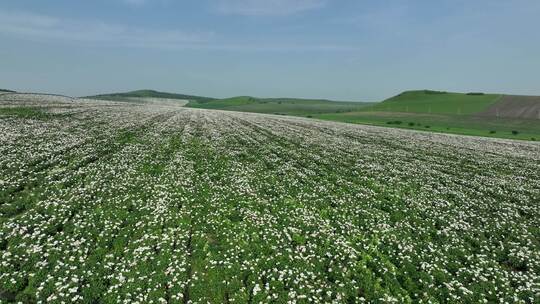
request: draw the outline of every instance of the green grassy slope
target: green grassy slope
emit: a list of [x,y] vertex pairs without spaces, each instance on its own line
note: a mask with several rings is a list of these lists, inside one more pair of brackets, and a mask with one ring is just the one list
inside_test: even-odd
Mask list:
[[214,100],[213,98],[191,95],[162,92],[151,90],[139,90],[123,93],[118,93],[104,94],[92,96],[88,96],[85,98],[97,99],[102,100],[125,101],[130,101],[130,98],[156,98],[177,99],[186,100],[209,101]]
[[224,99],[208,101],[191,101],[186,107],[210,109],[215,109],[236,111],[249,112],[294,115],[306,115],[326,113],[335,113],[357,111],[371,104],[356,102],[343,102],[318,99],[271,98],[258,98],[247,96],[240,96]]
[[467,94],[423,90],[421,91],[407,91],[381,102],[359,110],[345,113],[328,113],[313,115],[314,118],[343,122],[402,128],[449,133],[480,136],[529,140],[540,140],[540,124],[538,120],[527,119],[490,117],[477,115],[500,101],[502,95],[492,94],[471,93]]
[[410,129],[446,133],[503,138],[517,139],[526,140],[540,140],[540,123],[536,120],[503,118],[481,117],[470,115],[426,114],[416,113],[376,112],[356,111],[358,112],[338,113],[329,113],[312,115],[314,118],[333,121],[351,123]]
[[461,115],[466,115],[480,112],[486,109],[491,105],[497,102],[501,95],[493,94],[472,93],[466,94],[424,90],[419,91],[407,91],[386,100],[382,102],[365,109],[369,111],[401,112],[412,113],[452,114]]

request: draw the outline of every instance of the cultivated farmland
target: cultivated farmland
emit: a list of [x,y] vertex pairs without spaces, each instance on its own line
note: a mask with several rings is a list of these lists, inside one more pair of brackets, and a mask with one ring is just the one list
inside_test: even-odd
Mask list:
[[1,94],[0,99],[0,302],[107,303],[526,303],[540,302],[540,143],[468,137],[311,120],[303,118],[185,108],[169,103],[114,102],[39,95]]
[[500,102],[496,103],[492,105],[484,111],[478,114],[483,116],[500,117],[510,117],[522,119],[536,119],[540,120],[540,96],[516,96],[506,95],[501,98]]

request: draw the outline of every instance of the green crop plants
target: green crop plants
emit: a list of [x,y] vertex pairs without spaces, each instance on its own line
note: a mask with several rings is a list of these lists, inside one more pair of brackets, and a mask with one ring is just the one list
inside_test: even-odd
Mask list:
[[34,107],[38,103],[51,117],[39,120],[27,115],[0,115],[0,302],[107,303],[534,303],[540,302],[540,212],[537,204],[540,198],[540,145],[536,142],[471,137],[321,121],[292,117],[185,108],[169,105],[81,100],[72,101],[54,97],[10,94],[0,97],[0,109]]

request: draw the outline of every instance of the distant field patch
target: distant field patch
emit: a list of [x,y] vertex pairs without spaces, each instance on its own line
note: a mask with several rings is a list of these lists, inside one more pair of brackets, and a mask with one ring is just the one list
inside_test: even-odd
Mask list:
[[[382,111],[378,112],[358,111],[357,112],[339,113],[329,113],[312,115],[315,118],[326,120],[360,124],[364,124],[429,131],[479,136],[506,138],[528,140],[540,140],[540,124],[538,120],[509,118],[484,117],[473,115],[459,115],[439,114],[417,113],[393,112],[386,112]],[[511,131],[518,131],[517,133]]]
[[305,115],[325,113],[335,113],[356,111],[366,107],[369,103],[322,100],[299,99],[289,98],[258,98],[246,96],[236,97],[206,102],[192,101],[186,106],[196,108],[213,109],[246,112],[292,115]]
[[529,119],[540,119],[540,96],[524,96],[504,95],[498,102],[491,105],[484,111],[478,114],[479,116],[502,117],[512,118]]

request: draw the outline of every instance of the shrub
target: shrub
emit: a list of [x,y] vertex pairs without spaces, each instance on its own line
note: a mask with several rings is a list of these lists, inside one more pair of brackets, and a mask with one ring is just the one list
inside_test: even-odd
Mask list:
[[429,125],[425,125],[425,128],[430,128],[430,126]]
[[469,92],[471,93],[466,93],[466,95],[476,95],[476,96],[480,95],[484,95],[484,93],[480,92]]
[[519,131],[518,131],[515,130],[511,131],[513,135],[518,135],[519,133]]
[[427,94],[447,94],[447,92],[443,91],[428,90],[424,90],[424,93]]
[[413,126],[416,124],[413,122],[409,122],[408,125],[412,127]]
[[490,130],[489,132],[490,134],[494,134],[497,132],[494,130]]
[[402,121],[397,120],[395,121],[388,121],[387,124],[395,124],[399,125],[402,124]]

